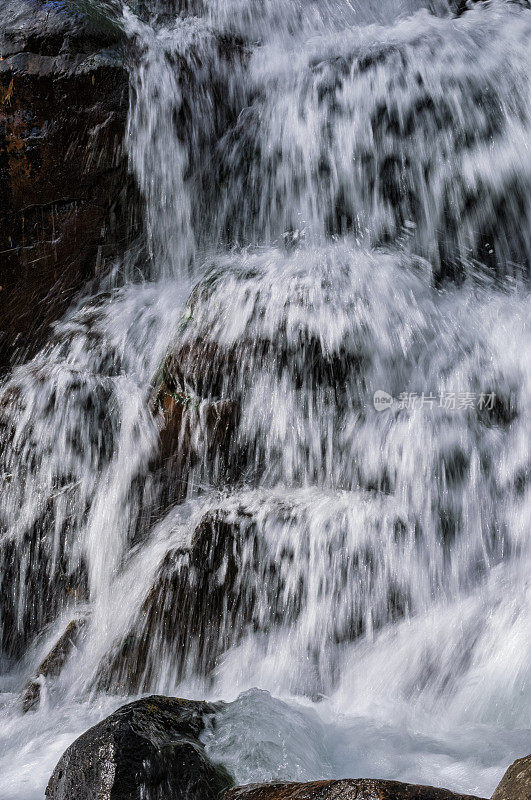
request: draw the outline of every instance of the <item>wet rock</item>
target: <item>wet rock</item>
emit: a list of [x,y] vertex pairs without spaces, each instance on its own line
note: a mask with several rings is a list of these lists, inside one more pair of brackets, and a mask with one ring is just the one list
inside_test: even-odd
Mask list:
[[[263,256],[221,258],[211,264],[207,274],[190,295],[175,342],[162,368],[163,382],[172,392],[191,393],[203,398],[239,400],[255,379],[254,373],[261,369],[288,380],[295,390],[325,388],[337,396],[350,373],[358,374],[365,362],[369,349],[345,325],[330,341],[324,339],[319,324],[320,314],[329,313],[330,304],[337,304],[337,315],[356,314],[353,298],[341,294],[353,289],[348,276],[348,255],[344,272],[330,275],[327,252],[315,254],[318,270],[313,263],[309,266],[304,252],[295,252],[287,259],[280,247]],[[234,323],[228,334],[224,332],[223,315],[234,316]],[[317,287],[312,285],[312,279],[318,282]],[[303,307],[307,313],[305,317],[301,314]]]
[[450,9],[456,16],[460,16],[466,11],[473,7],[479,0],[450,0],[449,5]]
[[52,0],[23,0],[19,3],[12,0],[6,0],[2,7],[3,24],[1,36],[2,56],[26,52],[44,56],[56,56],[60,54],[69,60],[76,55],[86,55],[104,47],[112,46],[123,38],[123,32],[120,21],[120,5],[114,0],[73,0],[67,6]]
[[[389,574],[385,545],[371,548],[355,529],[351,534],[340,502],[329,511],[333,519],[320,520],[328,534],[325,541],[311,524],[312,507],[285,496],[240,493],[205,512],[197,520],[190,545],[181,544],[168,550],[155,571],[151,586],[132,621],[127,635],[117,643],[99,669],[97,687],[112,692],[145,692],[156,678],[162,660],[167,659],[177,679],[199,674],[209,677],[221,655],[253,633],[269,635],[298,624],[304,615],[313,619],[302,658],[314,662],[316,675],[324,675],[328,667],[328,650],[332,644],[354,640],[371,626],[375,630],[385,622],[403,616],[409,604],[407,577]],[[378,536],[377,523],[366,518],[359,526]],[[323,565],[318,580],[310,576],[312,562]],[[392,547],[398,547],[389,529],[382,537]],[[344,569],[337,571],[337,553],[344,553]],[[370,616],[362,592],[370,593]],[[293,535],[297,526],[305,533],[298,538]],[[382,514],[381,505],[374,508],[375,518]]]
[[[424,34],[395,42],[375,42],[365,48],[354,45],[338,56],[323,46],[282,83],[263,86],[227,137],[222,151],[228,155],[220,165],[226,192],[222,230],[240,241],[278,240],[286,231],[299,232],[301,225],[324,236],[370,233],[371,244],[382,246],[398,240],[404,227],[411,226],[414,250],[430,260],[440,278],[460,278],[475,260],[500,274],[525,272],[529,265],[529,178],[521,157],[529,121],[522,64],[526,61],[524,36],[517,44],[512,35],[513,14],[507,13],[505,33],[512,42],[499,47],[500,24],[493,25],[488,14],[479,19],[475,34],[468,25],[456,25],[456,38],[446,39],[428,23]],[[467,70],[462,70],[455,56],[456,39],[469,55]],[[490,40],[489,61],[475,37],[481,27],[481,41]],[[511,152],[506,143],[513,134],[519,140]],[[490,170],[493,159],[499,162],[499,170]],[[515,46],[521,47],[521,57],[513,56]],[[242,212],[242,196],[250,198]]]
[[[322,435],[330,442],[347,421],[342,415],[354,406],[362,412],[364,403],[363,376],[369,374],[372,360],[381,347],[373,320],[378,311],[371,273],[382,265],[394,272],[396,262],[386,257],[383,261],[366,252],[336,245],[311,251],[296,248],[288,254],[280,247],[263,253],[237,254],[217,258],[190,296],[173,343],[163,365],[159,380],[160,396],[170,410],[186,409],[203,403],[222,418],[210,437],[217,445],[205,461],[216,474],[196,476],[203,482],[206,477],[217,485],[253,479],[252,475],[265,475],[296,451],[300,455],[292,460],[294,481],[309,479],[303,472],[308,467],[314,480],[319,469],[325,482],[324,448],[317,448],[316,426],[322,426]],[[304,430],[295,433],[288,421],[296,406],[307,403]],[[287,415],[275,415],[283,430],[263,410],[268,402],[272,411],[285,407]],[[395,336],[393,324],[388,317],[383,324]],[[169,444],[179,444],[178,438],[168,435]],[[270,480],[281,479],[281,469]],[[223,442],[218,446],[219,433],[223,432]],[[359,278],[362,272],[368,276],[366,281]],[[403,325],[398,314],[395,323]]]
[[77,645],[86,623],[86,618],[81,618],[70,622],[64,632],[54,645],[51,650],[36,670],[35,676],[29,682],[24,692],[22,700],[23,704],[23,711],[27,712],[37,706],[40,700],[42,683],[42,679],[57,677],[63,668],[70,655]]
[[474,800],[473,796],[457,794],[444,789],[401,783],[393,781],[365,779],[352,780],[318,781],[304,784],[298,783],[281,783],[265,785],[253,785],[230,790],[223,795],[223,800]]
[[528,800],[531,796],[531,754],[514,762],[508,769],[492,796],[492,800]]
[[[245,580],[244,564],[256,571],[256,581],[263,580],[262,595],[267,595],[271,606],[271,615],[286,622],[298,610],[287,606],[281,610],[279,596],[283,579],[279,567],[276,580],[270,574],[274,568],[265,548],[257,535],[256,524],[243,508],[234,515],[214,511],[204,515],[196,528],[190,548],[174,548],[168,551],[157,571],[153,584],[127,636],[116,648],[100,671],[99,686],[108,690],[129,692],[136,686],[140,691],[150,685],[158,668],[162,652],[171,652],[173,667],[180,673],[193,662],[193,670],[207,675],[214,666],[217,657],[232,643],[239,640],[247,629],[267,626],[266,620],[260,616],[257,600],[258,585]],[[243,554],[247,542],[251,541],[253,564],[249,564]]]
[[[116,426],[108,408],[113,396],[110,385],[81,373],[76,369],[60,368],[49,350],[40,361],[29,364],[14,375],[0,395],[0,473],[8,490],[0,494],[0,626],[0,645],[3,655],[11,661],[21,657],[32,639],[61,614],[73,615],[76,604],[88,598],[88,572],[79,537],[86,520],[95,488],[92,482],[83,484],[83,464],[90,462],[102,470],[112,457],[116,439]],[[69,420],[60,459],[54,459],[52,454],[57,444],[59,421]]]
[[219,705],[157,696],[151,696],[124,706],[78,738],[64,753],[53,772],[46,790],[47,800],[92,800],[96,797],[112,798],[112,800],[214,800],[233,782],[224,768],[209,763],[199,737],[208,719],[219,709]]
[[[481,5],[482,1],[488,8],[488,3],[485,3],[484,0],[450,0],[449,6],[451,11],[457,16],[461,16],[466,11],[471,9],[476,5]],[[507,2],[526,8],[531,8],[530,0],[507,0]]]
[[36,350],[50,324],[62,313],[85,282],[101,271],[127,233],[133,192],[121,149],[128,104],[128,75],[123,62],[119,28],[102,25],[103,14],[90,18],[82,12],[82,3],[67,8],[53,2],[24,0],[1,5],[0,20],[0,318],[0,369]]
[[168,374],[158,388],[154,409],[160,432],[160,445],[156,461],[152,465],[152,472],[158,471],[164,497],[163,504],[184,498],[192,470],[197,469],[202,480],[212,466],[216,463],[216,472],[225,474],[228,463],[230,439],[236,428],[238,412],[237,405],[229,400],[204,400],[181,389],[173,378]]
[[57,532],[58,551],[54,560],[49,552],[52,502],[43,513],[24,533],[20,540],[5,537],[0,544],[0,572],[2,579],[0,594],[1,605],[0,618],[0,645],[5,657],[15,660],[21,657],[29,643],[47,625],[53,622],[60,613],[88,596],[88,586],[86,565],[83,561],[73,562],[68,555],[68,540],[72,535],[69,520],[65,520],[61,530]]

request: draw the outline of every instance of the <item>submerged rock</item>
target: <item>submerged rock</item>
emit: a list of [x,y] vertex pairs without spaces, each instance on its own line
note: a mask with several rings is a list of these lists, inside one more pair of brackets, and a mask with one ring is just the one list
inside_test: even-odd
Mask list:
[[34,637],[69,607],[86,598],[88,593],[86,564],[81,559],[77,564],[69,559],[68,540],[74,534],[70,522],[66,521],[57,538],[59,543],[58,554],[55,561],[50,557],[49,544],[50,517],[53,507],[53,503],[48,503],[42,514],[29,526],[20,539],[4,538],[0,545],[0,573],[2,577],[0,592],[1,607],[0,618],[0,643],[3,653],[7,658],[15,660],[23,655],[25,649]]
[[86,617],[71,621],[61,636],[56,642],[48,654],[38,667],[34,676],[27,685],[23,695],[23,711],[27,712],[37,706],[41,698],[42,679],[58,676],[78,642],[86,623]]
[[[311,394],[316,419],[324,418],[323,410],[357,399],[356,387],[352,385],[372,355],[373,347],[365,347],[357,329],[363,326],[361,304],[371,304],[364,290],[351,281],[350,260],[364,260],[370,268],[374,259],[341,252],[338,257],[346,262],[335,270],[335,251],[313,251],[310,265],[304,251],[286,254],[280,247],[262,254],[224,256],[213,259],[206,274],[190,295],[178,332],[161,369],[157,385],[157,407],[161,424],[161,456],[176,482],[186,479],[187,468],[202,461],[206,469],[196,478],[202,482],[234,482],[243,479],[250,463],[264,471],[274,461],[269,453],[260,452],[249,417],[257,418],[249,405],[261,395],[276,403],[279,384],[294,402],[304,393]],[[331,309],[338,324],[324,327],[322,323]],[[233,320],[229,328],[224,325],[227,318]],[[277,445],[285,451],[285,439]],[[263,424],[270,430],[269,417]]]
[[[215,510],[202,516],[194,532],[190,548],[179,547],[170,549],[157,569],[153,584],[132,625],[129,633],[118,645],[100,671],[99,686],[116,691],[142,690],[150,685],[160,662],[160,652],[171,652],[173,665],[178,672],[184,670],[191,660],[199,673],[206,674],[212,669],[220,652],[239,639],[252,624],[258,626],[257,587],[246,581],[243,564],[252,569],[244,555],[246,538],[255,552],[253,564],[262,579],[262,595],[267,597],[272,605],[270,615],[280,614],[280,609],[274,610],[275,598],[281,591],[280,564],[277,581],[268,579],[268,573],[274,566],[258,536],[251,516],[242,509],[232,515]],[[284,616],[288,619],[289,609],[284,607]],[[262,618],[262,627],[268,623]]]
[[514,762],[508,769],[499,785],[492,796],[492,800],[528,800],[531,796],[531,754]]
[[122,59],[119,28],[101,14],[90,17],[81,12],[83,3],[65,9],[62,4],[24,0],[16,3],[9,1],[0,14],[0,371],[36,349],[43,340],[48,326],[61,315],[86,280],[93,278],[117,249],[118,241],[124,239],[130,222],[128,215],[132,191],[122,147],[128,104],[128,75]]
[[[116,440],[112,414],[106,413],[113,393],[98,377],[94,380],[74,369],[61,370],[52,349],[48,349],[43,359],[20,370],[0,394],[0,469],[6,488],[0,495],[0,531],[8,531],[0,540],[0,643],[3,654],[10,662],[20,658],[34,638],[59,617],[73,618],[78,602],[88,600],[88,575],[87,560],[79,545],[79,531],[85,523],[94,488],[90,475],[85,472],[88,483],[83,483],[83,464],[91,463],[101,470],[109,463]],[[51,457],[63,430],[68,431],[59,459]]]
[[444,789],[401,783],[393,781],[366,779],[321,781],[306,783],[280,783],[265,785],[252,785],[231,790],[223,794],[223,800],[474,800],[473,796],[457,794]]
[[210,763],[198,738],[205,725],[205,719],[219,709],[220,705],[156,696],[151,696],[124,706],[78,738],[65,752],[57,764],[46,789],[46,797],[50,800],[91,800],[95,797],[116,800],[213,800],[233,783],[224,768]]
[[[424,16],[422,34],[414,23],[392,39],[369,40],[361,45],[358,36],[343,35],[340,45],[325,38],[291,61],[289,67],[264,84],[225,141],[219,168],[226,189],[220,231],[229,230],[238,241],[275,241],[287,231],[327,237],[353,233],[380,247],[398,239],[405,228],[411,233],[414,250],[430,260],[439,279],[463,277],[476,260],[498,274],[527,272],[529,264],[529,174],[522,156],[529,126],[524,69],[529,18],[511,5],[505,17],[464,14],[447,37],[435,17]],[[520,23],[522,38],[514,37],[515,23]],[[466,52],[466,69],[457,53]]]
[[[97,684],[106,690],[127,692],[148,691],[160,669],[161,660],[171,664],[176,679],[195,674],[210,675],[221,655],[253,633],[269,634],[297,625],[308,625],[308,635],[300,661],[312,663],[322,679],[327,674],[329,649],[332,643],[351,641],[362,634],[406,613],[412,582],[407,575],[392,574],[387,565],[394,563],[392,549],[403,546],[393,538],[394,520],[383,502],[364,496],[350,498],[320,494],[311,498],[303,492],[293,494],[265,492],[238,492],[215,503],[192,521],[193,531],[189,546],[182,542],[169,549],[157,567],[150,586],[128,629],[100,666]],[[338,552],[344,555],[344,569],[337,571]],[[319,577],[311,576],[311,565],[319,564]],[[175,532],[179,538],[180,521],[175,521]],[[302,536],[293,535],[298,525]],[[380,517],[387,519],[382,531]],[[292,681],[297,681],[295,666]]]
[[197,467],[200,472],[207,470],[215,463],[218,467],[218,473],[225,470],[229,453],[229,445],[237,423],[238,406],[229,400],[218,400],[204,399],[189,393],[168,375],[158,387],[154,410],[159,430],[159,450],[151,471],[160,473],[164,504],[185,498],[191,471]]

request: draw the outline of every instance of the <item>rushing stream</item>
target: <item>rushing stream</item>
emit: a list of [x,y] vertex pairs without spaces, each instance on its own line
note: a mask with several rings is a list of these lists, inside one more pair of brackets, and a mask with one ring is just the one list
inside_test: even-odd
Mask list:
[[[0,623],[0,800],[37,800],[59,756],[75,737],[130,697],[150,692],[230,700],[215,729],[205,734],[209,754],[226,765],[238,781],[370,776],[429,783],[489,797],[508,764],[531,749],[530,519],[531,306],[528,289],[531,164],[529,74],[530,10],[499,0],[454,17],[445,0],[196,0],[177,10],[117,9],[130,43],[131,96],[126,143],[130,166],[145,199],[145,238],[137,252],[63,319],[40,354],[8,375],[0,393],[0,570],[3,596]],[[72,619],[87,620],[60,676],[42,680],[39,708],[21,714],[20,691]]]

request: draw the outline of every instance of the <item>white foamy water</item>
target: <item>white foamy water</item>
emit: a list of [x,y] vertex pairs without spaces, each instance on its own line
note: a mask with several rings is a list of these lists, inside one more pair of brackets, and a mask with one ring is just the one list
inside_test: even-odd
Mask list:
[[[1,672],[0,799],[37,800],[66,745],[129,698],[153,692],[227,700],[214,729],[203,734],[210,756],[228,766],[237,781],[369,776],[432,784],[489,797],[508,764],[530,751],[529,418],[531,409],[529,259],[529,11],[497,1],[454,19],[443,2],[364,3],[328,2],[300,4],[215,2],[139,19],[126,9],[122,22],[130,38],[131,100],[126,140],[131,169],[145,198],[147,259],[134,279],[86,298],[61,321],[41,353],[6,377],[0,393]],[[88,620],[60,675],[41,680],[40,706],[22,715],[21,690],[72,619]],[[389,408],[377,411],[373,396],[381,390],[393,398]]]

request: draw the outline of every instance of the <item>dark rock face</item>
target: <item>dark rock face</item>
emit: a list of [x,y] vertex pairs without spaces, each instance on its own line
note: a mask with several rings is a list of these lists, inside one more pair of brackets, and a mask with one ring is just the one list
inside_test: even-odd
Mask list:
[[231,785],[231,779],[224,769],[209,763],[198,737],[205,725],[205,718],[215,713],[219,706],[206,703],[155,696],[151,696],[125,706],[79,737],[65,752],[56,766],[46,790],[46,797],[50,800],[92,800],[96,797],[107,800],[213,800]]
[[456,794],[447,790],[383,780],[358,779],[354,780],[318,781],[305,784],[293,783],[262,785],[255,785],[233,789],[223,795],[223,800],[474,800],[473,796]]
[[37,706],[40,700],[41,688],[41,679],[55,677],[59,675],[72,651],[76,647],[86,623],[86,618],[80,618],[70,622],[64,632],[38,667],[35,676],[28,684],[23,695],[23,711],[27,712]]
[[[387,576],[385,554],[350,539],[339,522],[329,533],[329,541],[321,546],[313,542],[306,510],[264,493],[257,502],[238,494],[203,514],[196,525],[190,546],[171,547],[157,567],[151,586],[128,631],[100,666],[97,682],[100,688],[115,692],[140,692],[148,690],[160,669],[161,660],[167,659],[179,678],[195,674],[209,676],[221,655],[253,633],[272,634],[284,626],[295,625],[305,611],[315,603],[314,583],[309,578],[309,563],[314,559],[324,564],[319,597],[328,610],[314,630],[314,653],[308,644],[308,658],[315,659],[315,651],[320,651],[320,667],[325,671],[327,647],[330,643],[352,641],[367,630],[368,616],[360,587],[368,587],[373,592],[371,624],[376,629],[389,620],[403,616],[408,605],[408,588],[402,576]],[[348,562],[341,574],[333,576],[336,552],[343,552]],[[307,534],[298,541],[293,541],[292,530],[297,523]]]
[[229,400],[204,399],[188,393],[168,375],[166,379],[159,385],[154,409],[160,432],[160,445],[157,460],[151,467],[160,477],[164,504],[185,498],[190,472],[197,467],[199,471],[204,470],[217,461],[221,470],[227,466],[230,440],[237,423],[237,405]]
[[129,186],[121,147],[128,104],[128,78],[120,52],[117,29],[99,26],[80,14],[46,1],[9,3],[0,11],[0,198],[0,371],[12,362],[34,352],[50,323],[63,313],[77,290],[99,271],[126,233]]
[[50,520],[53,505],[49,504],[42,514],[27,530],[20,541],[4,538],[0,547],[0,570],[3,577],[0,595],[2,608],[0,615],[0,642],[4,655],[13,660],[21,657],[27,645],[45,626],[53,621],[62,610],[87,596],[87,574],[84,562],[73,564],[67,555],[68,541],[72,534],[67,521],[59,533],[59,551],[57,560],[53,562],[48,551]]
[[[256,525],[243,510],[234,521],[222,512],[205,514],[195,532],[190,549],[180,548],[170,550],[158,568],[153,585],[141,608],[128,636],[121,642],[101,670],[100,685],[108,689],[122,691],[141,690],[150,684],[159,665],[161,652],[171,652],[173,664],[182,670],[192,660],[199,673],[206,674],[212,669],[219,654],[242,636],[249,626],[267,626],[272,620],[259,619],[257,591],[271,602],[271,616],[287,620],[291,609],[278,607],[274,600],[281,591],[282,575],[279,567],[276,581],[266,581],[268,572],[275,568],[257,534]],[[262,591],[245,580],[243,564],[262,576]],[[247,540],[254,540],[255,554],[252,565],[242,556]],[[216,573],[224,573],[223,582],[216,579]]]
[[[359,373],[368,356],[358,341],[353,342],[348,332],[333,347],[323,343],[314,321],[327,297],[340,295],[344,284],[346,297],[348,290],[343,275],[321,276],[320,298],[310,297],[304,277],[297,274],[298,254],[293,252],[293,263],[286,264],[283,251],[279,248],[273,256],[273,265],[259,257],[243,261],[237,255],[212,264],[206,276],[192,291],[182,318],[179,333],[162,367],[157,390],[157,408],[163,412],[161,430],[163,459],[172,457],[183,462],[189,449],[181,444],[191,437],[182,433],[183,423],[190,424],[193,420],[192,409],[201,410],[207,420],[205,446],[221,462],[219,471],[233,483],[240,479],[249,461],[255,462],[256,446],[248,435],[238,436],[242,402],[251,389],[258,370],[288,383],[295,391],[306,390],[336,399],[345,392],[344,386],[349,379]],[[220,322],[225,314],[231,314],[239,302],[242,311],[238,334],[227,338],[220,334]],[[306,302],[313,312],[295,333],[290,327],[290,318]],[[290,301],[288,290],[280,299],[277,294],[279,280],[289,281],[296,298]],[[213,462],[210,454],[206,460]]]
[[460,16],[466,11],[473,7],[479,0],[450,0],[449,5],[451,10],[456,16]]
[[492,800],[528,800],[531,796],[531,754],[514,762],[509,768],[492,796]]

